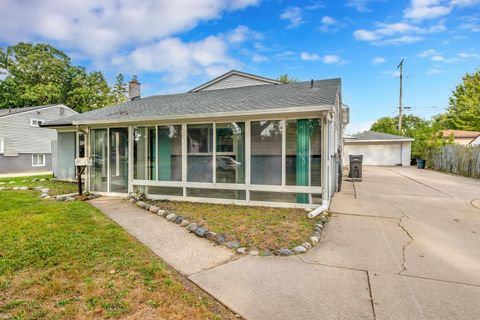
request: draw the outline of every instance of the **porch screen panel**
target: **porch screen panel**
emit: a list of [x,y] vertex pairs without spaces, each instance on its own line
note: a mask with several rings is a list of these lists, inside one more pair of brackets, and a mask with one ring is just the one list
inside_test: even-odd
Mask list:
[[155,127],[135,127],[133,133],[134,147],[133,153],[134,157],[133,161],[134,165],[134,179],[139,180],[156,180],[156,131]]
[[108,138],[107,129],[92,129],[90,132],[90,143],[91,149],[92,165],[90,168],[90,188],[92,191],[107,192],[107,164],[108,154],[107,156],[108,148]]
[[110,192],[128,193],[128,128],[111,128],[110,132]]
[[279,120],[274,120],[270,121],[251,121],[251,183],[261,185],[282,185],[282,137],[283,133],[282,122]]
[[158,126],[158,176],[159,181],[182,181],[182,140],[181,125],[174,125],[170,126]]
[[313,119],[314,123],[311,125],[313,126],[310,138],[310,164],[311,168],[310,175],[311,186],[321,186],[321,162],[322,158],[321,151],[321,123],[320,119]]
[[187,126],[187,181],[192,182],[213,182],[213,124],[196,124]]
[[245,183],[245,124],[242,122],[233,122],[229,123],[220,123],[216,125],[216,183],[237,183],[241,184]]

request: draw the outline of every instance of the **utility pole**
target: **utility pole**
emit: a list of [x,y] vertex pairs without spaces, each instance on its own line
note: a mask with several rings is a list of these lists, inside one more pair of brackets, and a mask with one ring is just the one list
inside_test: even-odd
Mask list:
[[403,77],[402,73],[403,69],[403,64],[404,60],[403,58],[397,67],[400,71],[399,79],[400,77],[400,82],[399,101],[399,115],[398,126],[398,130],[401,135],[402,132],[402,118],[403,114],[402,97],[402,81]]

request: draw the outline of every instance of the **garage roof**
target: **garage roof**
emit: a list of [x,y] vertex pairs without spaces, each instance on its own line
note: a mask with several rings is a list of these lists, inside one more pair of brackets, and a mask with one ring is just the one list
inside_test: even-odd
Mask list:
[[344,138],[345,142],[392,142],[399,141],[397,142],[404,141],[414,141],[414,139],[408,137],[390,134],[372,131],[364,131],[364,132],[345,137]]

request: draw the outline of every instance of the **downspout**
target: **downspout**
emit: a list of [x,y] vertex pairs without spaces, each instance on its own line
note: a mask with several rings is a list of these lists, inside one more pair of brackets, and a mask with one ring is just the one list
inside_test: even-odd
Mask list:
[[327,210],[328,210],[330,203],[330,201],[328,200],[322,200],[322,202],[321,206],[318,207],[312,211],[308,213],[308,217],[310,218],[314,218],[322,213]]

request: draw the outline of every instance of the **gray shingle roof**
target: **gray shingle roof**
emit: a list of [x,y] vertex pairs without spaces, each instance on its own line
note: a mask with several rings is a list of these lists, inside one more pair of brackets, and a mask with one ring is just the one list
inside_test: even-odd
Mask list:
[[198,115],[243,112],[263,110],[315,106],[331,106],[335,104],[337,93],[340,89],[341,81],[338,77],[337,79],[321,80],[314,81],[313,88],[310,88],[310,81],[306,82],[287,84],[272,84],[235,88],[152,96],[80,114],[60,120],[49,122],[45,125],[66,125],[79,122],[84,123],[92,122],[129,121],[181,117],[185,117]]
[[9,108],[4,109],[0,109],[0,117],[16,114],[22,113],[24,112],[31,111],[48,107],[52,106],[54,105],[46,105],[42,106],[36,106],[19,108],[15,108],[7,109]]
[[390,134],[377,132],[373,131],[364,131],[364,132],[352,135],[348,137],[348,140],[352,141],[359,140],[363,140],[361,141],[368,140],[412,140],[414,139],[408,137]]

